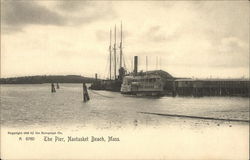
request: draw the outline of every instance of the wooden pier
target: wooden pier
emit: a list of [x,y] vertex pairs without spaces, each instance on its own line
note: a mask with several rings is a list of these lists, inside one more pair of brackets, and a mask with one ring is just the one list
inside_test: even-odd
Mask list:
[[197,96],[195,97],[204,96],[241,96],[248,97],[250,92],[250,80],[248,79],[178,79],[173,81],[173,95],[188,96]]

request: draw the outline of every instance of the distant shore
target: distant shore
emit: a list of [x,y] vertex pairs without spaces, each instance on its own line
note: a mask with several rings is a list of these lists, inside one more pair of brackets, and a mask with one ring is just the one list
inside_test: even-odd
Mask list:
[[39,75],[37,76],[32,76],[16,77],[4,78],[0,78],[0,84],[35,84],[52,83],[84,83],[82,82],[88,83],[92,83],[95,79],[93,78],[76,75]]

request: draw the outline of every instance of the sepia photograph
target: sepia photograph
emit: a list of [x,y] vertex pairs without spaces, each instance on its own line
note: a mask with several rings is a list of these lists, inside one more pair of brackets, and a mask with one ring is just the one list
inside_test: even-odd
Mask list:
[[79,0],[1,0],[1,36],[0,91],[0,159],[8,160],[15,159],[198,159],[238,159],[249,160],[250,86],[249,69],[250,65],[249,46],[249,14],[250,8],[248,0],[206,0],[202,1],[192,0]]

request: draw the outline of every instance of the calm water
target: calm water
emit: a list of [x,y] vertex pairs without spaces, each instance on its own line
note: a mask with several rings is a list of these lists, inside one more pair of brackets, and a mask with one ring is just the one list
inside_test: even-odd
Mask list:
[[50,93],[50,84],[37,84],[35,85],[1,85],[1,123],[3,126],[14,127],[47,126],[64,127],[68,125],[74,126],[82,128],[91,126],[97,128],[122,128],[128,126],[136,127],[139,126],[161,126],[168,125],[187,126],[191,127],[196,126],[204,126],[202,127],[225,125],[231,126],[236,124],[245,125],[249,123],[206,120],[172,117],[166,117],[155,115],[143,114],[138,112],[148,112],[172,114],[177,114],[218,118],[227,118],[234,119],[249,120],[249,99],[236,97],[204,97],[200,98],[186,97],[173,97],[151,98],[140,98],[124,96],[119,93],[104,91],[93,91],[89,90],[90,101],[86,103],[82,102],[82,84],[61,84],[59,90],[55,93]]

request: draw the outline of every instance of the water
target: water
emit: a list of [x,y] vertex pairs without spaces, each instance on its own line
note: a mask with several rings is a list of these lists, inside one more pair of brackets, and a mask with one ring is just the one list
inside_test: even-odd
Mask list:
[[82,84],[60,84],[60,88],[55,93],[51,93],[51,84],[31,84],[29,85],[1,85],[1,125],[11,127],[39,127],[50,126],[59,127],[74,126],[77,128],[82,128],[93,127],[97,129],[103,129],[147,126],[154,127],[170,126],[191,127],[195,127],[200,126],[204,127],[224,125],[230,126],[235,125],[248,125],[248,123],[233,122],[196,119],[172,117],[168,117],[139,113],[142,112],[149,112],[158,113],[187,115],[228,119],[232,119],[249,120],[249,99],[237,97],[204,97],[200,98],[186,97],[172,97],[150,98],[141,98],[122,95],[119,93],[104,91],[93,91],[89,90],[90,101],[85,104],[82,100]]
[[[184,97],[140,98],[124,96],[119,93],[104,91],[93,91],[89,90],[90,100],[85,104],[82,99],[82,84],[61,84],[59,89],[55,93],[51,93],[51,84],[38,84],[36,85],[1,85],[1,144],[2,148],[1,153],[4,159],[95,159],[100,158],[111,159],[133,159],[137,158],[144,159],[203,159],[209,157],[209,159],[249,159],[249,123],[245,122],[236,122],[175,117],[170,117],[148,114],[143,114],[139,112],[188,115],[205,117],[238,119],[245,120],[249,120],[249,99],[236,97],[232,98],[228,97],[204,97],[200,98]],[[36,138],[34,141],[20,141],[17,135],[7,134],[10,132],[26,132],[32,132],[62,132],[56,135],[67,139],[68,136],[77,137],[88,136],[105,137],[112,136],[119,137],[120,141],[111,143],[87,142],[48,142],[44,141],[44,136],[50,136],[42,134],[21,135],[24,139],[27,136]],[[178,154],[180,150],[182,154]]]

